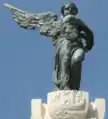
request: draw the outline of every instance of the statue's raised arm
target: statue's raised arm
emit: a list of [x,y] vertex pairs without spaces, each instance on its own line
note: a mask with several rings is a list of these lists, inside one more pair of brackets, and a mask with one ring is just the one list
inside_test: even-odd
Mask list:
[[51,34],[50,35],[51,30],[54,26],[56,24],[54,24],[57,20],[57,15],[51,12],[37,13],[30,13],[17,8],[13,6],[8,4],[4,4],[5,7],[9,9],[12,13],[13,18],[20,27],[26,29],[31,29],[35,30],[35,29],[39,28],[40,30],[43,34],[44,35],[50,36]]

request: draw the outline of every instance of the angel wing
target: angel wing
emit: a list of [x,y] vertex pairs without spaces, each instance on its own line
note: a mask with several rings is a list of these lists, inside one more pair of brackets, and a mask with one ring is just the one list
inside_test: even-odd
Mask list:
[[21,28],[29,29],[33,29],[40,28],[40,29],[42,33],[51,31],[52,28],[55,27],[57,19],[57,15],[51,12],[39,13],[30,13],[17,8],[13,6],[8,4],[4,4],[5,7],[9,9],[12,13],[13,18],[16,22]]

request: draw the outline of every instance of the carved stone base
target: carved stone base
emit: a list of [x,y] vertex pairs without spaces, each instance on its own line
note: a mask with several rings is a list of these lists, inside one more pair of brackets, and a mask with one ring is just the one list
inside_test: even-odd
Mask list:
[[94,103],[89,101],[89,96],[88,92],[81,91],[77,91],[63,90],[65,91],[60,91],[52,92],[48,93],[47,99],[47,103],[46,104],[42,104],[42,100],[40,99],[32,99],[31,104],[31,119],[104,119],[105,113],[105,100],[103,99],[95,99]]

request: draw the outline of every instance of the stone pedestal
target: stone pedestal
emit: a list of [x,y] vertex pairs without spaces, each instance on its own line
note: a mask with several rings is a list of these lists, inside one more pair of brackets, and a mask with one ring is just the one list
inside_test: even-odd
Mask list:
[[90,102],[89,99],[89,93],[87,92],[81,91],[77,91],[63,90],[65,91],[60,91],[52,92],[48,93],[47,99],[47,103],[45,104],[43,104],[41,99],[32,99],[31,104],[31,119],[104,119],[105,113],[105,100],[103,99],[95,99],[95,101],[94,102]]

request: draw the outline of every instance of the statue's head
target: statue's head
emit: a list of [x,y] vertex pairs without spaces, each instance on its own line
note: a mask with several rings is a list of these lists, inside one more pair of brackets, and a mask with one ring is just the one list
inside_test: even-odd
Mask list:
[[61,9],[61,14],[64,16],[71,14],[73,15],[77,15],[78,11],[78,10],[77,6],[73,3],[69,3],[67,4],[62,6]]

